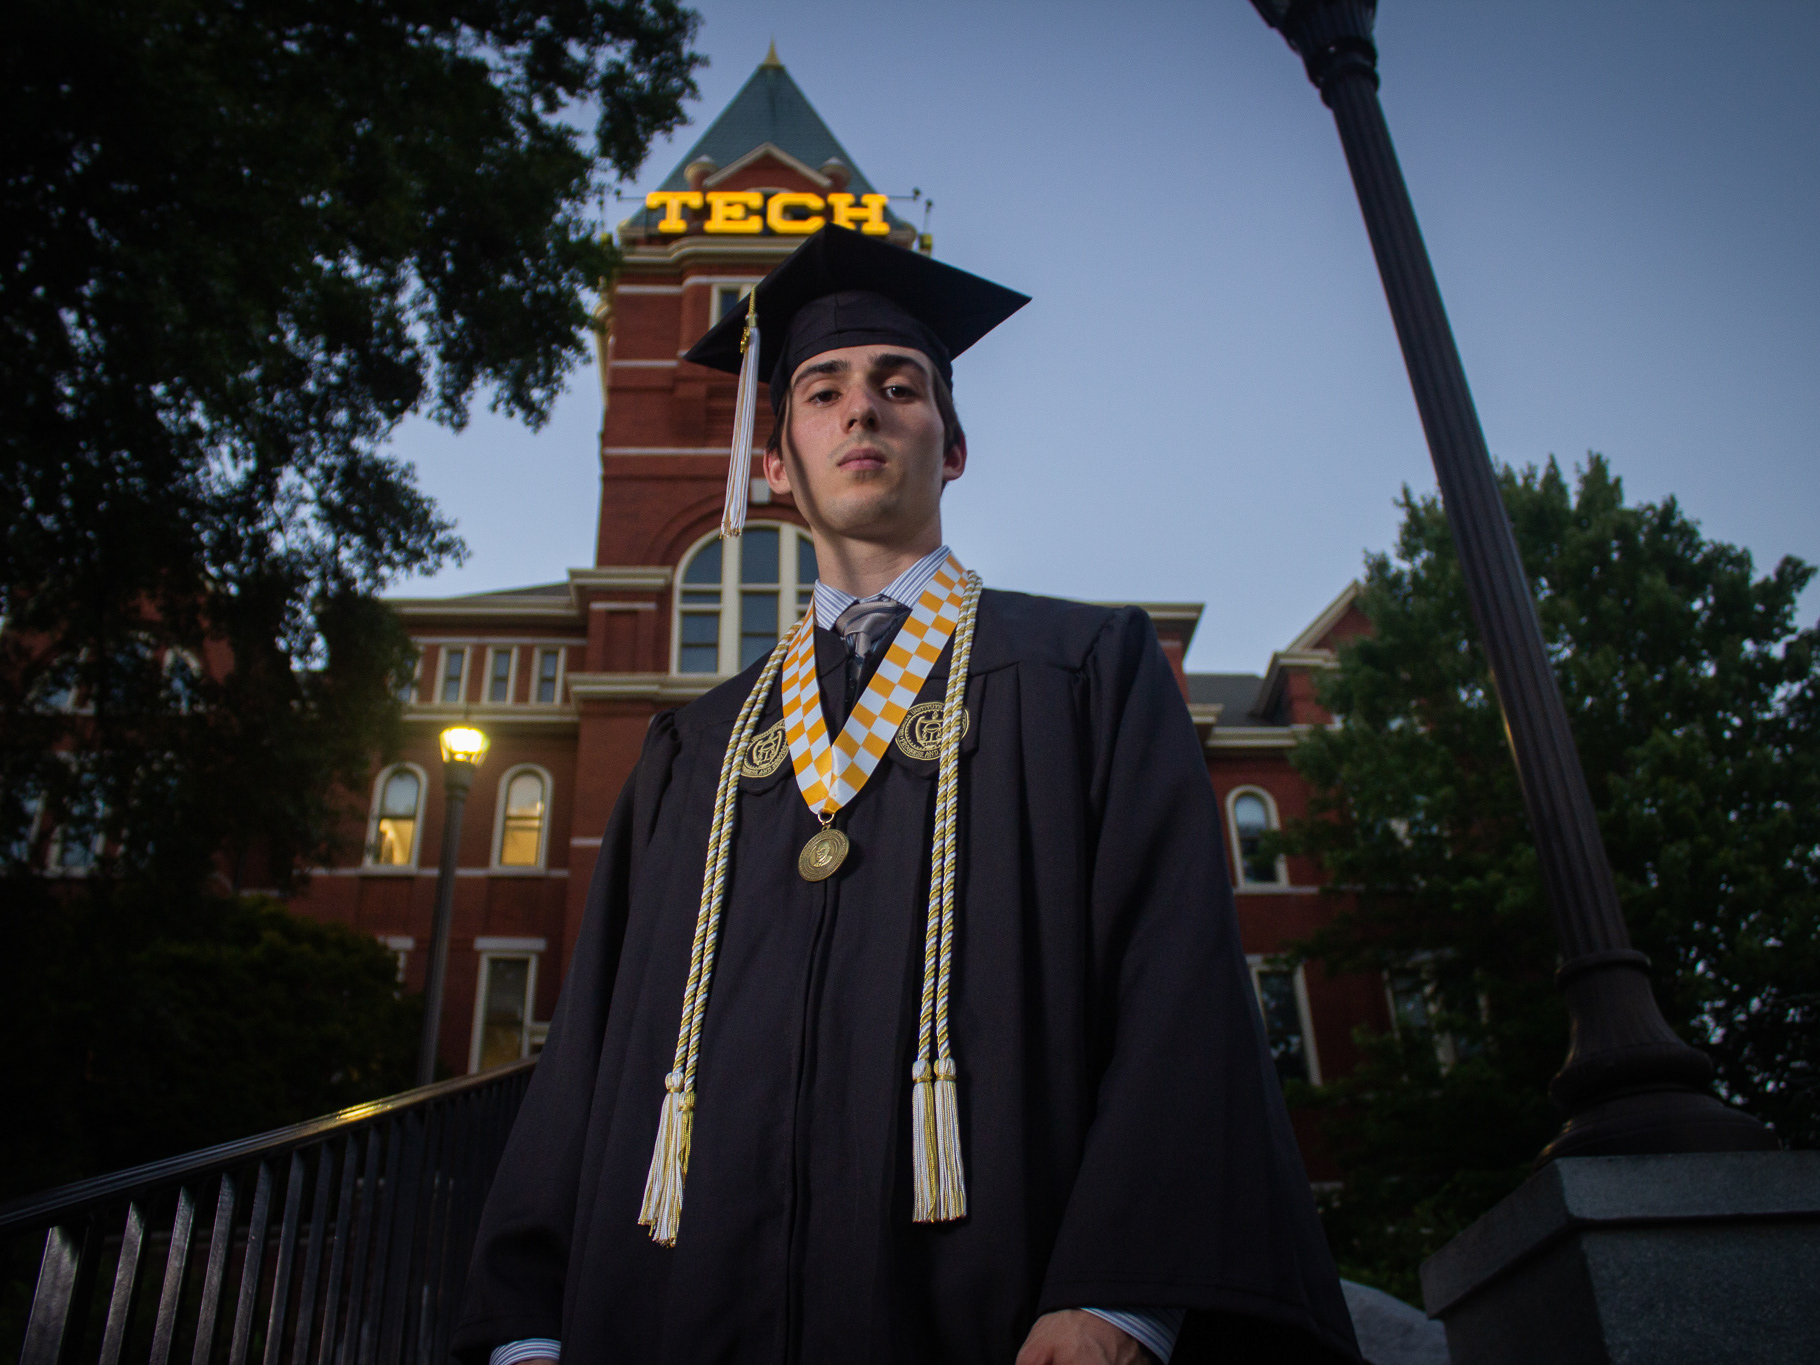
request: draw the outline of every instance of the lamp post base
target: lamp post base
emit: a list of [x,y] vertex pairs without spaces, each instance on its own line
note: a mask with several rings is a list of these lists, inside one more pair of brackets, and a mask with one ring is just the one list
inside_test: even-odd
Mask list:
[[1812,1288],[1820,1279],[1820,1151],[1563,1158],[1553,1162],[1425,1262],[1420,1272],[1426,1311],[1444,1322],[1452,1365],[1610,1365],[1611,1361],[1666,1365],[1737,1365],[1820,1360],[1820,1311],[1815,1311]]

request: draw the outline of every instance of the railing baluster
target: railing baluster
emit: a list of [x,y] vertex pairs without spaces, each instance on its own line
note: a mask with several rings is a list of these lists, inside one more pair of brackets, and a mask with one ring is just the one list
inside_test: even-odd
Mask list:
[[262,1160],[258,1164],[254,1196],[250,1212],[240,1287],[227,1365],[246,1365],[260,1282],[269,1216],[272,1188],[271,1162]]
[[326,1232],[329,1195],[331,1191],[334,1159],[333,1144],[325,1141],[319,1149],[313,1204],[302,1276],[298,1292],[297,1321],[291,1357],[292,1365],[305,1365],[317,1296],[323,1244]]
[[168,1365],[184,1283],[193,1228],[195,1202],[192,1187],[185,1185],[179,1188],[166,1262],[164,1280],[156,1315],[149,1365]]
[[192,1365],[209,1365],[221,1301],[225,1286],[227,1265],[233,1249],[233,1230],[237,1199],[238,1184],[232,1172],[224,1172],[220,1177],[215,1215],[211,1226],[209,1255],[198,1310],[198,1322],[192,1354]]
[[20,1358],[20,1365],[59,1365],[81,1258],[75,1238],[65,1225],[55,1225],[47,1231],[38,1280]]
[[136,1287],[145,1233],[145,1211],[140,1201],[131,1201],[128,1205],[123,1227],[121,1244],[99,1358],[100,1365],[116,1365],[120,1357]]
[[289,1163],[284,1213],[279,1236],[278,1256],[275,1267],[263,1358],[264,1365],[277,1365],[281,1355],[287,1308],[291,1292],[292,1267],[299,1228],[301,1200],[306,1168],[300,1152],[293,1152]]
[[443,1175],[443,1236],[438,1252],[431,1334],[419,1355],[420,1365],[438,1365],[447,1360],[451,1320],[461,1288],[459,1277],[466,1272],[464,1249],[471,1244],[471,1236],[465,1236],[465,1185],[475,1153],[476,1142],[474,1130],[475,1102],[471,1096],[452,1097],[446,1115],[452,1141],[447,1150]]
[[425,1119],[421,1110],[402,1116],[403,1137],[397,1192],[392,1221],[391,1253],[387,1270],[387,1285],[377,1361],[382,1365],[399,1365],[405,1326],[414,1308],[409,1290],[412,1269],[419,1251],[421,1177],[425,1150]]
[[367,1130],[364,1141],[366,1146],[362,1184],[359,1195],[355,1242],[349,1268],[347,1317],[338,1365],[355,1365],[359,1357],[360,1343],[365,1311],[370,1248],[380,1194],[379,1161],[384,1125],[376,1124]]
[[[358,1136],[351,1133],[344,1141],[341,1162],[341,1177],[323,1308],[323,1314],[315,1365],[331,1365],[350,1236],[354,1193],[359,1165],[360,1147]],[[299,1360],[294,1365],[307,1365]]]
[[387,1151],[385,1172],[375,1217],[375,1235],[369,1271],[368,1305],[362,1316],[358,1365],[376,1365],[380,1329],[387,1314],[386,1289],[403,1146],[402,1119],[394,1118],[385,1125]]

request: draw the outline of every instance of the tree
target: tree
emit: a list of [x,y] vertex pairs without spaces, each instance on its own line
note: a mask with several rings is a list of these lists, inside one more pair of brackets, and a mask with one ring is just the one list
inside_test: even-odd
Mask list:
[[[8,129],[0,191],[0,848],[16,867],[53,855],[174,886],[199,887],[223,850],[236,870],[257,854],[262,885],[277,886],[328,851],[339,785],[356,784],[391,737],[409,642],[375,595],[388,580],[461,554],[459,540],[381,441],[405,414],[420,409],[459,427],[476,392],[533,425],[545,419],[589,325],[582,295],[615,268],[594,207],[609,174],[631,175],[654,136],[679,124],[700,57],[687,47],[699,21],[672,0],[258,0],[20,1],[0,56],[0,104]],[[599,114],[590,140],[570,118],[591,103]]]
[[[1324,1110],[1345,1181],[1324,1212],[1345,1272],[1412,1297],[1418,1261],[1519,1183],[1560,1121],[1544,1094],[1565,1053],[1566,1020],[1550,979],[1559,954],[1511,759],[1441,505],[1404,490],[1396,556],[1369,556],[1362,604],[1373,632],[1343,647],[1320,692],[1338,725],[1307,734],[1293,757],[1315,792],[1309,817],[1285,830],[1283,846],[1317,856],[1355,904],[1298,949],[1333,970],[1382,972],[1395,1005],[1395,1029],[1365,1041],[1365,1062],[1353,1076],[1298,1098]],[[1554,462],[1500,478],[1635,944],[1652,958],[1657,995],[1672,1026],[1714,1060],[1721,1092],[1765,1120],[1788,1145],[1820,1144],[1820,631],[1796,628],[1796,599],[1814,570],[1790,557],[1759,578],[1747,551],[1704,538],[1674,500],[1629,506],[1605,459],[1592,455],[1571,490]]]
[[113,884],[81,898],[57,897],[42,878],[0,883],[0,927],[9,946],[0,967],[0,1020],[11,1043],[8,1076],[20,1120],[0,1131],[0,1200],[282,1126],[405,1089],[412,1082],[421,998],[402,996],[393,955],[370,935],[296,916],[270,900],[170,893],[144,885]]

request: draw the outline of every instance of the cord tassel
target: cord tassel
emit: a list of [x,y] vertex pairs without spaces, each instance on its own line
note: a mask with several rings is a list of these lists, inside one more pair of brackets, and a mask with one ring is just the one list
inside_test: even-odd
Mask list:
[[678,1232],[692,1136],[695,1080],[709,990],[712,978],[736,820],[739,762],[754,737],[758,720],[790,646],[790,634],[777,644],[735,721],[722,762],[709,837],[702,893],[695,929],[673,1070],[664,1077],[665,1093],[639,1221],[660,1245],[674,1246]]
[[720,534],[727,539],[742,534],[747,514],[756,413],[760,335],[756,314],[756,289],[748,295],[748,314],[742,341],[742,360],[736,386],[736,400],[730,461]]
[[640,1224],[648,1227],[653,1240],[665,1246],[674,1246],[678,1231],[692,1134],[694,1093],[683,1090],[684,1078],[679,1071],[665,1076],[666,1093],[660,1114],[660,1123],[639,1218]]
[[929,1062],[919,1059],[913,1067],[912,1112],[913,1222],[937,1221],[938,1215],[940,1173],[937,1166],[940,1142],[938,1131],[933,1079]]
[[912,1069],[913,1221],[922,1222],[952,1221],[966,1216],[967,1202],[955,1067],[948,1035],[955,926],[959,752],[967,678],[981,579],[969,571],[953,646],[943,712],[928,911],[925,930],[924,969],[917,1057]]

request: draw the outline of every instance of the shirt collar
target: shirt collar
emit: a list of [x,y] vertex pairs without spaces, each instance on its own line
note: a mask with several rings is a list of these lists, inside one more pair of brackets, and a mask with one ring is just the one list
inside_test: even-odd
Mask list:
[[[864,600],[884,597],[904,606],[914,606],[930,581],[952,552],[945,543],[908,568],[880,592]],[[862,599],[818,579],[812,592],[817,626],[832,631],[838,618],[846,609]]]

